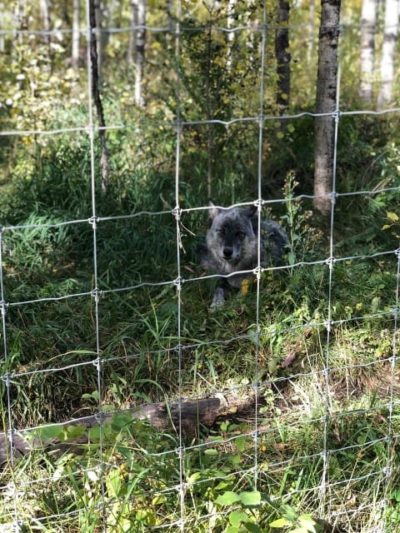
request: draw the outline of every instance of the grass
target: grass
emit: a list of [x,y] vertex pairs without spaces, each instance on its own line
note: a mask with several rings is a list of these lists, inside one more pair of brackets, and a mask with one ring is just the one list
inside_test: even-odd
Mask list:
[[[398,394],[398,371],[392,369],[397,258],[395,254],[367,259],[355,258],[336,262],[333,269],[331,307],[333,324],[327,336],[329,268],[326,264],[292,266],[299,262],[324,260],[329,253],[327,228],[314,214],[308,201],[295,201],[294,196],[307,190],[307,181],[300,186],[288,163],[287,174],[275,196],[285,195],[286,204],[266,209],[264,215],[282,221],[293,243],[286,270],[263,273],[260,294],[260,340],[256,342],[256,297],[254,285],[244,298],[233,293],[222,311],[209,313],[214,281],[189,281],[202,275],[195,250],[207,227],[206,212],[186,213],[182,220],[182,297],[181,338],[177,338],[177,299],[174,284],[117,290],[146,282],[174,281],[176,274],[175,220],[168,211],[173,207],[173,168],[158,153],[140,155],[142,146],[133,148],[130,139],[115,135],[111,141],[113,179],[108,198],[97,195],[100,216],[119,215],[145,210],[167,211],[164,215],[100,221],[97,228],[98,281],[101,294],[99,305],[99,334],[102,363],[101,399],[104,410],[119,410],[155,402],[205,396],[231,388],[243,395],[254,380],[259,380],[261,393],[258,416],[260,432],[257,445],[259,502],[247,503],[254,496],[254,412],[235,415],[208,429],[199,425],[184,437],[184,498],[187,524],[191,531],[270,531],[272,522],[286,519],[284,532],[297,528],[309,513],[314,521],[322,518],[321,481],[326,476],[326,518],[350,531],[378,531],[382,524],[394,532],[399,526],[398,443],[400,412],[396,401],[389,411],[390,396]],[[12,522],[15,508],[27,531],[99,531],[103,518],[111,531],[147,531],[152,526],[162,526],[173,532],[180,516],[178,434],[154,430],[144,421],[132,420],[124,411],[111,418],[101,437],[98,428],[89,429],[84,445],[71,442],[86,430],[58,423],[96,412],[98,406],[96,356],[94,299],[90,295],[65,297],[93,290],[93,232],[87,220],[91,215],[90,196],[86,186],[88,166],[87,139],[71,142],[63,136],[41,148],[41,158],[20,159],[0,201],[1,223],[39,225],[3,233],[3,269],[6,301],[16,303],[39,298],[66,297],[60,300],[8,306],[6,318],[8,357],[1,364],[1,374],[12,372],[11,394],[12,424],[17,429],[53,424],[30,433],[46,442],[56,437],[64,442],[61,451],[37,450],[2,468],[1,526]],[[397,221],[387,215],[397,210],[395,194],[338,201],[335,223],[335,257],[361,256],[397,247]],[[350,190],[363,186],[396,185],[398,154],[391,144],[374,166],[377,178],[366,184],[347,161],[352,185],[342,177],[339,183]],[[183,149],[182,201],[187,206],[198,206],[204,190],[199,180],[206,160],[190,174],[194,156],[189,144]],[[251,189],[232,182],[229,168],[215,184],[217,199],[224,203],[253,197]],[[172,142],[167,133],[148,130],[144,137],[153,145]],[[6,385],[1,381],[1,410],[4,427],[8,424]],[[177,342],[192,346],[183,350],[180,380]],[[48,225],[79,218],[83,223],[53,228]],[[355,157],[366,156],[364,143],[358,143]],[[356,132],[351,127],[343,133],[356,142]],[[310,156],[306,149],[302,155],[302,173]],[[287,132],[291,137],[302,136],[302,129]],[[385,476],[389,458],[392,468],[390,479]],[[331,407],[329,419],[325,418],[327,398]],[[252,144],[250,137],[232,142]],[[329,374],[323,373],[328,358]]]

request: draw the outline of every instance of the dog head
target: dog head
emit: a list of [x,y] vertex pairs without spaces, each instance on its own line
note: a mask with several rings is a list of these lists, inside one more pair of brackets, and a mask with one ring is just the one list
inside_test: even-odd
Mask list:
[[256,260],[257,256],[257,238],[253,227],[254,225],[252,220],[257,210],[256,206],[242,207],[237,207],[226,209],[220,209],[210,203],[209,216],[209,227],[206,238],[206,242],[208,251],[223,271],[232,271],[239,270],[248,266]]

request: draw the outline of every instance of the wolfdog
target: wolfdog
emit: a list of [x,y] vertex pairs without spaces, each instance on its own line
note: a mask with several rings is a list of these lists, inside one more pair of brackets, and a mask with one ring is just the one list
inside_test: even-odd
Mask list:
[[[210,203],[209,214],[209,228],[207,232],[205,242],[201,248],[201,265],[211,272],[225,276],[244,270],[251,270],[257,267],[258,261],[258,219],[256,206],[221,209]],[[261,266],[273,266],[281,263],[284,252],[289,243],[286,233],[279,224],[271,220],[261,220],[261,241],[260,260]],[[224,304],[226,294],[230,287],[239,288],[243,287],[243,281],[251,279],[252,274],[239,274],[219,279],[212,301],[211,308],[219,307]]]

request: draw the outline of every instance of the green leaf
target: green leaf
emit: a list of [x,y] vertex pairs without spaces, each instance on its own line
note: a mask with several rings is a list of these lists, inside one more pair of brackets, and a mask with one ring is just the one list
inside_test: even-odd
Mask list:
[[208,456],[215,456],[219,454],[218,450],[210,448],[204,451],[204,454]]
[[80,437],[84,434],[86,430],[84,426],[80,425],[72,425],[64,428],[63,437],[63,439],[67,441],[70,440],[74,440]]
[[249,522],[246,522],[244,525],[246,529],[252,533],[262,533],[262,529],[257,525],[253,523]]
[[259,491],[244,491],[239,494],[239,496],[240,500],[243,505],[248,506],[256,506],[260,505],[261,501],[261,495]]
[[238,527],[240,526],[242,522],[246,522],[249,518],[249,517],[245,512],[241,511],[234,511],[229,514],[229,521],[231,525]]
[[244,437],[239,437],[239,438],[235,440],[235,444],[236,448],[238,451],[242,452],[246,449],[247,443],[247,439]]
[[316,523],[315,521],[310,514],[303,514],[305,515],[300,515],[298,520],[301,527],[305,528],[308,532],[312,533],[316,533],[316,531],[315,527]]
[[64,431],[64,427],[60,425],[55,425],[53,426],[43,427],[38,429],[35,431],[35,435],[39,439],[46,441],[44,440],[49,440],[57,438],[61,439]]
[[111,422],[111,426],[114,431],[119,431],[129,425],[132,421],[132,416],[128,413],[116,413],[112,418]]
[[238,494],[232,491],[226,491],[226,492],[219,496],[215,501],[216,504],[226,506],[231,505],[240,501],[240,498]]
[[90,428],[88,432],[88,440],[91,442],[97,442],[99,441],[101,437],[101,433],[102,429],[101,430],[100,426],[95,426],[91,428]]
[[270,527],[273,528],[281,528],[292,525],[292,521],[291,523],[288,519],[282,517],[276,520],[269,524]]
[[110,471],[106,478],[106,485],[108,493],[109,494],[111,498],[116,498],[119,496],[122,486],[122,480],[120,471],[117,469],[115,469]]

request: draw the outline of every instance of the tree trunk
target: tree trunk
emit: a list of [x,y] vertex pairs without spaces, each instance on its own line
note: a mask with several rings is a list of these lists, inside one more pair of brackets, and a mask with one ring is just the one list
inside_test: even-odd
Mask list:
[[94,14],[95,18],[96,38],[96,43],[97,65],[98,75],[99,79],[99,83],[100,83],[102,72],[103,56],[101,43],[102,37],[101,29],[102,27],[102,17],[101,4],[101,0],[94,0]]
[[276,100],[280,114],[284,114],[289,106],[290,90],[290,62],[291,56],[289,50],[289,30],[287,27],[289,22],[290,8],[289,0],[278,0],[277,15],[277,25],[283,27],[276,29],[275,42],[275,49],[277,65],[277,91]]
[[[319,36],[317,88],[316,113],[333,113],[336,108],[338,60],[337,53],[339,38],[340,8],[341,0],[322,0]],[[315,164],[314,187],[314,207],[325,215],[329,214],[331,206],[330,194],[333,177],[334,137],[335,120],[333,116],[315,117]]]
[[399,4],[398,0],[385,0],[385,19],[384,38],[382,50],[381,65],[381,84],[378,99],[378,108],[382,108],[392,100],[392,92],[394,77],[394,58],[398,32],[399,12]]
[[80,50],[80,0],[73,0],[73,11],[72,34],[72,49],[71,62],[72,66],[75,70],[79,68]]
[[137,12],[137,21],[135,25],[140,27],[136,31],[135,39],[136,43],[135,58],[135,102],[137,106],[144,107],[143,86],[145,55],[146,32],[145,28],[146,20],[146,0],[132,0],[132,13]]
[[89,0],[89,22],[91,31],[90,34],[90,39],[91,75],[91,80],[92,96],[96,109],[99,126],[99,136],[101,148],[101,158],[100,162],[101,168],[101,189],[104,194],[107,190],[109,181],[109,161],[105,127],[106,126],[103,107],[100,92],[100,84],[98,66],[98,54],[96,23],[96,0]]
[[314,46],[314,42],[315,36],[314,38],[315,22],[315,0],[309,0],[309,34],[310,36],[308,40],[307,55],[307,63],[310,64],[313,56]]
[[137,31],[136,27],[138,23],[138,8],[136,0],[132,0],[131,5],[131,31],[129,37],[127,57],[128,64],[133,65],[136,60],[136,37]]
[[[40,0],[40,10],[42,25],[43,29],[47,32],[51,31],[50,30],[50,11],[49,0]],[[50,46],[51,38],[50,34],[45,34],[44,38],[46,43]]]
[[[4,11],[5,7],[4,4],[0,4],[0,30],[3,30],[4,28],[4,23],[5,15]],[[4,34],[0,34],[0,53],[3,53],[5,50],[5,38]]]
[[[26,30],[28,25],[27,26],[26,5],[26,0],[18,0],[16,4],[14,13],[15,27],[19,30]],[[20,44],[23,42],[23,33],[18,33],[14,35],[15,40],[16,38]]]
[[373,87],[372,84],[374,67],[375,45],[375,32],[377,12],[377,0],[363,0],[361,20],[361,77],[360,96],[363,101],[370,104],[372,98]]
[[[235,32],[227,32],[227,39],[228,40],[227,47],[227,68],[230,72],[232,68],[233,56],[233,46],[235,39]],[[232,29],[235,25],[235,16],[236,0],[229,0],[227,8],[227,28]]]

